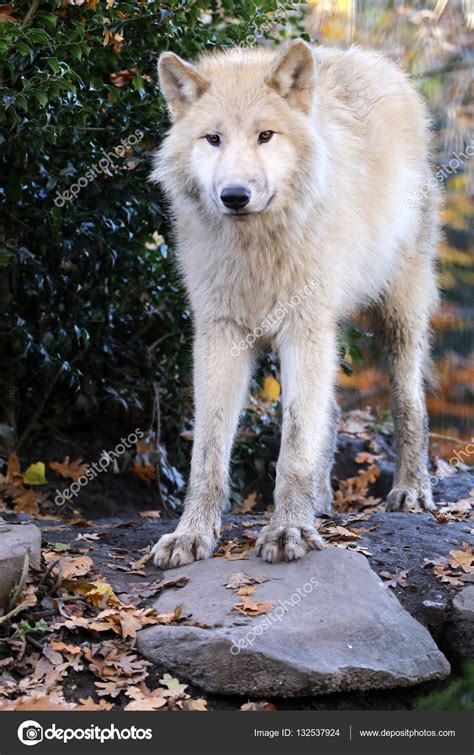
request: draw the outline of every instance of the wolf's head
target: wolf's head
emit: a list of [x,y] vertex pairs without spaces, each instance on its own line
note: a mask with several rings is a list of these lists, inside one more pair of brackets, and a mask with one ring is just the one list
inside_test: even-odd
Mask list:
[[185,196],[198,202],[212,215],[229,218],[229,222],[248,220],[260,215],[281,211],[304,193],[303,175],[311,169],[314,140],[313,111],[315,80],[315,64],[312,50],[303,40],[296,40],[277,51],[266,48],[234,49],[202,57],[195,66],[168,52],[162,54],[159,61],[160,84],[167,103],[173,124],[161,152],[153,178],[161,181],[171,197]]

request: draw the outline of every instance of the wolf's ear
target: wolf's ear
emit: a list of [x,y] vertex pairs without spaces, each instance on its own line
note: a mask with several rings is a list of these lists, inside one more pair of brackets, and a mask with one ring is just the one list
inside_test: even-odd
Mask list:
[[209,86],[210,82],[198,72],[196,68],[171,52],[165,52],[160,56],[158,64],[158,72],[161,89],[167,103],[171,117],[175,119],[183,115],[188,107],[206,91]]
[[303,39],[296,39],[284,47],[279,53],[273,65],[269,75],[265,79],[266,83],[291,104],[307,113],[311,110],[315,80],[315,62],[311,47]]

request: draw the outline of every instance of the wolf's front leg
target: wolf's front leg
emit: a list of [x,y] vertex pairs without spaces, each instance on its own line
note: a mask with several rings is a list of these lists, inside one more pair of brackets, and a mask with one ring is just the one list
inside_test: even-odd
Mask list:
[[175,567],[211,556],[220,530],[222,508],[228,496],[228,469],[231,450],[238,419],[249,377],[251,360],[249,349],[241,349],[237,346],[242,334],[229,322],[218,322],[210,326],[197,328],[194,351],[195,428],[190,480],[183,514],[175,532],[162,537],[152,550],[155,565],[161,568]]
[[285,332],[280,344],[283,397],[283,421],[281,449],[277,467],[275,498],[275,510],[269,525],[263,528],[257,542],[257,554],[270,562],[298,559],[310,550],[321,548],[324,542],[314,527],[315,514],[325,510],[327,506],[327,484],[323,484],[332,461],[333,452],[334,388],[337,364],[336,334],[334,326],[318,324],[305,332]]

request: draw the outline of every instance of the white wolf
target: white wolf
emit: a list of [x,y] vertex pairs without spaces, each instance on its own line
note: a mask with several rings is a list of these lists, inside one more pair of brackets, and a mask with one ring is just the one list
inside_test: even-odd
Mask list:
[[232,446],[256,348],[234,348],[295,293],[310,285],[314,289],[265,332],[276,343],[280,357],[283,394],[283,420],[281,448],[277,466],[274,515],[257,540],[257,554],[271,562],[296,559],[323,543],[315,527],[315,513],[331,511],[330,475],[337,422],[335,383],[338,364],[338,327],[341,320],[360,308],[368,312],[385,351],[391,381],[398,456],[393,488],[387,499],[387,509],[433,508],[427,468],[427,425],[424,390],[429,348],[429,318],[438,300],[433,265],[439,232],[436,190],[415,202],[416,190],[430,179],[428,159],[429,125],[424,104],[404,74],[382,55],[354,48],[347,51],[312,47],[298,39],[281,48],[233,49],[204,56],[193,65],[168,52],[159,60],[159,77],[173,123],[156,160],[152,179],[162,183],[173,212],[179,263],[188,290],[194,318],[195,429],[191,473],[184,513],[175,533],[161,537],[153,551],[156,566],[173,567],[212,556],[228,491],[228,469]]

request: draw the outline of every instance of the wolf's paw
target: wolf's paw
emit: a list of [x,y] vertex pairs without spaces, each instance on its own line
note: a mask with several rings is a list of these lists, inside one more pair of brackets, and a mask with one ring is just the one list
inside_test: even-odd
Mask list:
[[212,556],[215,545],[215,540],[212,534],[204,533],[188,532],[184,531],[180,532],[176,531],[175,533],[163,535],[153,548],[151,553],[155,566],[162,569],[174,568],[191,563],[196,560],[206,559]]
[[393,488],[388,495],[386,502],[386,511],[417,511],[424,510],[429,511],[437,508],[432,498],[431,487],[427,481],[419,486],[414,485],[398,486]]
[[314,527],[308,526],[299,526],[295,524],[287,524],[271,523],[262,529],[256,543],[256,555],[271,563],[283,561],[291,561],[299,559],[311,550],[320,549],[324,546],[323,540]]

